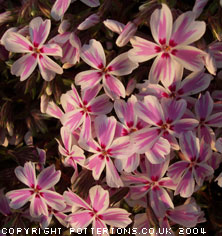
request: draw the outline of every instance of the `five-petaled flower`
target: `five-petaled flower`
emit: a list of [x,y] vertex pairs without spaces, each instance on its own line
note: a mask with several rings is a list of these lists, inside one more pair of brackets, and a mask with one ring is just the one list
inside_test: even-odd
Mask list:
[[38,64],[41,75],[44,80],[49,81],[53,79],[56,74],[62,74],[63,70],[60,66],[47,56],[53,56],[62,57],[62,50],[59,45],[55,44],[44,44],[49,34],[51,26],[50,20],[43,21],[41,17],[36,17],[30,22],[29,26],[29,30],[31,42],[26,38],[20,34],[15,32],[8,32],[6,37],[4,37],[4,45],[7,50],[12,52],[19,53],[25,53],[25,55],[23,56],[14,63],[11,68],[11,73],[17,76],[20,76],[20,80],[23,81],[27,79],[32,73]]

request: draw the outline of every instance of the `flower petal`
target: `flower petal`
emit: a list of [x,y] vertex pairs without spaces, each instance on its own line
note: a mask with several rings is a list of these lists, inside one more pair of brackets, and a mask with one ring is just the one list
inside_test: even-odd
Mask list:
[[121,76],[130,74],[134,69],[138,67],[138,64],[131,61],[128,56],[128,52],[121,54],[114,59],[107,65],[107,69],[112,75]]
[[189,12],[184,13],[178,17],[174,23],[172,33],[171,40],[172,40],[177,44],[181,44],[185,45],[193,43],[195,41],[196,41],[202,37],[205,32],[206,28],[206,26],[205,22],[195,21],[195,15],[193,12],[189,11]]
[[56,73],[58,74],[62,74],[63,73],[63,69],[56,63],[51,59],[48,56],[41,54],[42,55],[38,57],[38,63],[41,75],[45,81],[50,81],[54,78]]
[[15,172],[16,177],[23,183],[28,186],[32,188],[35,186],[36,182],[36,178],[35,165],[31,162],[26,162],[23,168],[20,166],[16,167]]
[[151,30],[154,40],[159,44],[164,45],[169,43],[169,41],[171,34],[172,30],[173,20],[171,12],[169,8],[166,4],[162,4],[162,8],[161,9],[157,9],[152,13],[150,21]]
[[199,120],[204,120],[208,118],[211,113],[213,109],[213,100],[210,95],[207,91],[205,95],[200,95],[200,96],[198,100],[195,105],[195,112]]
[[100,4],[99,0],[81,0],[82,2],[91,7],[98,7]]
[[116,126],[116,120],[113,116],[109,117],[108,117],[104,115],[101,115],[95,118],[95,130],[98,141],[99,142],[101,147],[105,149],[105,148],[110,146],[113,140],[115,132]]
[[125,88],[120,80],[110,74],[105,74],[107,75],[103,76],[103,83],[104,89],[106,93],[110,98],[114,100],[115,99],[119,99],[117,98],[121,97],[125,98]]
[[76,75],[75,79],[75,83],[76,85],[80,85],[83,90],[86,89],[91,89],[89,88],[97,86],[102,79],[102,73],[97,70],[89,70],[87,71],[81,72]]
[[93,218],[92,211],[87,210],[83,210],[85,211],[77,212],[73,213],[68,216],[67,216],[66,220],[71,226],[73,228],[76,230],[80,228],[82,228],[82,229],[86,227],[92,222]]
[[11,72],[13,75],[20,76],[20,81],[23,81],[27,79],[32,73],[35,69],[37,65],[37,59],[32,55],[34,54],[28,54],[21,57],[21,58],[14,62],[14,63],[11,68]]
[[113,107],[113,104],[108,100],[110,100],[108,96],[104,94],[102,95],[101,95],[95,98],[90,104],[90,106],[91,114],[98,115],[106,114],[110,113]]
[[34,196],[31,201],[30,208],[30,215],[33,217],[40,217],[42,215],[48,216],[48,208],[45,201],[44,200],[44,199],[37,194],[35,195]]
[[56,171],[54,165],[52,165],[41,171],[42,172],[38,175],[37,179],[37,183],[41,189],[48,189],[54,186],[60,179],[61,175],[61,171]]
[[171,56],[185,68],[191,71],[199,71],[203,69],[204,65],[204,61],[203,59],[205,52],[201,51],[201,50],[196,48],[192,46],[180,46],[173,50],[173,55]]
[[56,0],[56,1],[53,6],[51,10],[51,15],[54,19],[58,21],[59,20],[61,19],[64,14],[67,10],[71,2],[71,0]]
[[81,57],[83,61],[84,61],[89,65],[96,69],[100,69],[100,70],[104,68],[106,64],[106,60],[104,50],[100,42],[95,40],[96,39],[90,39],[88,46],[87,44],[83,45],[81,53]]
[[57,44],[46,44],[40,49],[42,50],[42,54],[50,55],[51,56],[55,56],[62,57],[62,48]]
[[30,188],[29,190],[28,188],[26,189],[22,189],[10,191],[11,192],[6,193],[6,197],[10,199],[11,200],[10,204],[9,204],[11,208],[16,209],[18,209],[25,205],[31,199],[33,195],[33,193]]
[[7,50],[11,52],[20,53],[24,53],[31,52],[31,48],[33,47],[29,40],[20,34],[19,34],[15,32],[9,32],[8,31],[7,36],[4,41],[4,45]]
[[109,208],[111,209],[107,209],[105,212],[101,214],[102,218],[102,220],[107,224],[116,227],[124,228],[129,225],[132,221],[129,217],[131,215],[126,210],[118,208]]
[[104,190],[100,185],[97,185],[93,187],[89,190],[89,197],[93,208],[95,212],[102,212],[106,210],[109,206],[109,194],[108,190]]
[[129,50],[128,55],[131,61],[132,60],[134,62],[144,62],[151,59],[159,54],[159,50],[160,48],[157,44],[136,36],[134,36],[130,41],[133,47],[133,49]]
[[125,137],[120,137],[115,139],[109,148],[110,157],[111,156],[115,158],[122,158],[133,154],[134,152],[133,145],[131,144],[129,136],[123,136]]

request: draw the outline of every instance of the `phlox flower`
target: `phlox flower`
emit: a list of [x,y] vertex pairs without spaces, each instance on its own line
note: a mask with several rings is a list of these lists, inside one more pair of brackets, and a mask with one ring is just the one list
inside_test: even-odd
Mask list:
[[159,99],[164,98],[178,99],[182,98],[188,101],[188,97],[192,95],[197,94],[202,91],[203,91],[208,87],[210,83],[213,78],[210,74],[204,73],[204,71],[193,72],[186,77],[182,81],[182,77],[183,71],[180,66],[178,68],[173,81],[172,84],[168,85],[163,84],[163,86],[159,84],[153,84],[149,83],[149,80],[146,80],[144,84],[140,84],[136,86],[140,89],[140,91],[139,96],[143,97],[147,95],[151,95],[155,96]]
[[133,62],[128,58],[128,54],[126,53],[121,54],[114,59],[106,66],[106,59],[105,55],[104,50],[100,42],[93,39],[89,41],[89,45],[85,44],[82,48],[81,55],[82,60],[86,62],[86,63],[94,68],[94,70],[90,70],[78,73],[75,78],[75,83],[81,86],[82,89],[85,89],[96,86],[102,79],[104,89],[106,94],[112,99],[116,99],[120,97],[125,97],[125,89],[122,83],[114,76],[121,76],[130,74],[134,69],[138,67],[138,64]]
[[74,85],[72,85],[72,90],[69,91],[61,96],[61,103],[65,111],[64,115],[60,118],[63,125],[71,130],[72,132],[82,125],[80,137],[85,139],[89,139],[91,134],[91,123],[93,116],[95,116],[108,113],[112,110],[113,106],[109,99],[108,95],[103,94],[96,97],[101,89],[101,85],[98,84],[92,88],[82,91],[81,98],[79,95]]
[[12,52],[19,53],[25,53],[25,55],[23,56],[14,63],[11,68],[11,73],[17,76],[20,76],[20,80],[23,81],[27,79],[32,73],[38,64],[41,75],[45,81],[49,81],[53,79],[56,74],[62,74],[63,70],[60,66],[47,56],[55,56],[62,57],[62,50],[59,45],[55,44],[44,44],[49,34],[51,26],[51,21],[47,20],[43,21],[41,17],[36,17],[30,22],[29,27],[29,31],[31,42],[26,38],[20,34],[15,32],[8,32],[4,40],[4,45],[7,50]]
[[167,139],[173,149],[179,150],[178,141],[177,143],[176,137],[179,137],[180,133],[190,130],[194,128],[198,125],[198,121],[194,119],[190,118],[182,118],[186,110],[187,104],[184,99],[177,100],[179,101],[168,99],[162,99],[160,103],[157,98],[149,95],[144,97],[144,102],[140,101],[136,104],[136,109],[138,117],[154,127],[146,127],[131,134],[139,153],[144,153],[161,137]]
[[[56,0],[51,10],[51,16],[57,21],[61,19],[67,10],[69,6],[72,2],[77,1],[75,0]],[[82,0],[80,1],[91,7],[98,7],[100,4],[99,0]]]
[[216,141],[215,140],[215,135],[213,130],[211,129],[214,127],[222,127],[222,112],[218,112],[213,114],[213,108],[214,104],[213,100],[210,95],[209,92],[204,93],[206,94],[201,94],[195,104],[195,111],[196,117],[199,122],[198,129],[198,136],[201,140],[203,137],[206,143],[211,144]]
[[88,141],[83,139],[79,141],[80,146],[86,151],[94,153],[93,155],[86,159],[85,167],[93,171],[92,174],[95,180],[99,179],[103,170],[106,166],[106,181],[108,186],[113,187],[117,187],[123,186],[122,181],[115,167],[111,158],[125,158],[133,153],[133,148],[130,142],[129,136],[125,136],[117,138],[114,138],[115,133],[116,129],[116,125],[117,121],[114,117],[108,117],[104,115],[99,115],[101,116],[96,117],[94,122],[95,126],[95,131],[98,142],[91,138]]
[[[102,235],[109,235],[108,230],[106,225],[110,225],[114,227],[124,228],[132,222],[128,215],[130,215],[126,210],[118,208],[109,208],[109,194],[108,190],[104,190],[101,186],[97,185],[89,189],[89,196],[90,202],[89,204],[82,199],[76,194],[70,190],[65,192],[64,196],[68,204],[73,206],[72,211],[74,212],[69,215],[66,219],[69,223],[71,227],[77,230],[79,228],[84,228],[91,224],[94,229],[93,236]],[[107,233],[101,234],[97,234],[96,232],[98,228],[106,230]]]
[[30,215],[33,217],[39,217],[42,215],[48,215],[48,206],[58,211],[61,211],[66,207],[63,196],[54,191],[50,190],[59,180],[61,175],[61,171],[56,171],[54,165],[49,166],[41,171],[36,179],[35,165],[31,162],[26,162],[23,168],[20,166],[15,169],[15,174],[18,179],[29,187],[18,190],[13,190],[7,193],[5,196],[11,200],[10,207],[14,209],[18,209],[25,205],[29,201],[31,202],[30,207]]
[[158,83],[159,80],[166,84],[170,85],[174,79],[175,73],[175,69],[180,65],[189,70],[194,71],[201,70],[204,66],[202,57],[206,53],[194,47],[189,45],[201,38],[205,31],[206,26],[205,22],[195,21],[195,14],[192,12],[186,12],[179,16],[173,24],[172,13],[166,4],[162,4],[162,8],[154,11],[151,16],[150,24],[152,35],[156,43],[154,43],[139,37],[134,37],[130,40],[133,47],[129,52],[130,59],[135,62],[143,62],[155,57],[156,57],[149,74],[149,79],[151,83]]
[[205,143],[203,139],[201,141],[190,131],[181,135],[180,141],[180,145],[181,151],[183,155],[183,161],[178,161],[169,167],[167,175],[172,178],[172,179],[177,185],[175,192],[175,195],[180,194],[180,196],[186,198],[191,196],[195,190],[195,184],[200,187],[201,187],[206,177],[211,175],[215,172],[212,167],[208,165],[207,160],[211,157],[212,151],[209,146]]
[[169,165],[170,158],[168,157],[165,162],[163,162],[160,164],[153,164],[146,160],[145,165],[146,163],[146,168],[142,173],[138,172],[134,174],[129,174],[125,173],[121,176],[125,185],[130,187],[130,197],[135,200],[140,199],[148,195],[149,202],[156,216],[161,217],[163,216],[168,208],[174,208],[174,205],[170,197],[168,192],[165,190],[168,189],[175,190],[176,185],[170,177],[164,177]]

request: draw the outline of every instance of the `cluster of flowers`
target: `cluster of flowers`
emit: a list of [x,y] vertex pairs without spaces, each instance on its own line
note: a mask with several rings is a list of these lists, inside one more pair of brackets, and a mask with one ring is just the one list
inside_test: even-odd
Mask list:
[[[61,172],[52,165],[44,168],[45,162],[41,161],[40,172],[36,178],[36,165],[31,162],[25,163],[24,167],[19,166],[15,170],[16,177],[29,188],[9,191],[6,195],[2,194],[0,209],[3,214],[10,215],[11,209],[20,209],[30,202],[28,214],[44,228],[49,225],[53,214],[64,227],[85,228],[91,224],[95,228],[106,228],[108,224],[113,227],[126,227],[131,224],[139,229],[157,226],[170,229],[172,224],[178,224],[185,227],[193,227],[205,220],[203,212],[191,196],[203,186],[204,181],[215,181],[214,173],[221,163],[222,143],[221,133],[222,121],[221,103],[214,102],[222,100],[221,91],[215,91],[211,94],[207,90],[218,68],[222,68],[222,42],[214,42],[204,51],[197,48],[193,43],[205,35],[206,23],[196,19],[208,1],[197,0],[193,9],[178,16],[174,23],[172,13],[167,5],[163,4],[152,13],[150,20],[150,27],[154,42],[135,35],[139,22],[130,22],[125,25],[119,22],[107,19],[103,22],[108,29],[119,35],[116,42],[117,46],[123,47],[130,41],[131,49],[119,55],[107,63],[105,52],[101,43],[93,38],[87,44],[81,45],[81,41],[75,33],[68,31],[70,23],[64,19],[60,25],[58,35],[46,42],[50,32],[51,22],[38,17],[34,18],[24,29],[11,28],[2,36],[1,43],[9,52],[25,54],[11,66],[11,73],[20,77],[21,82],[28,79],[38,65],[42,78],[49,82],[58,74],[62,74],[63,70],[76,65],[81,59],[92,68],[78,73],[70,90],[61,96],[59,106],[45,95],[41,96],[41,111],[52,117],[59,119],[62,125],[58,147],[65,166],[74,168],[74,173],[70,183],[75,184],[80,172],[86,169],[92,171],[92,176],[97,184],[90,188],[88,196],[85,200],[70,189],[62,194],[57,193],[54,187],[60,180]],[[141,67],[138,64],[155,58],[148,75],[143,84],[138,84],[132,76],[125,88],[120,79]],[[130,207],[141,206],[142,212],[133,216],[117,203],[110,208],[110,197],[126,186],[129,190],[124,199]],[[56,20],[61,20],[72,0],[56,0],[50,15]],[[93,14],[78,26],[78,30],[84,30],[100,22],[100,15]],[[187,200],[181,205],[174,205],[174,195],[179,195]],[[80,0],[91,7],[98,7],[100,3],[96,0]],[[222,174],[215,179],[222,187]],[[52,56],[64,66],[62,67],[47,56]],[[135,87],[139,92],[133,94]],[[183,78],[185,69],[187,77]],[[150,219],[147,212],[152,213]],[[204,65],[209,71],[205,72]],[[41,155],[45,156],[42,149]]]

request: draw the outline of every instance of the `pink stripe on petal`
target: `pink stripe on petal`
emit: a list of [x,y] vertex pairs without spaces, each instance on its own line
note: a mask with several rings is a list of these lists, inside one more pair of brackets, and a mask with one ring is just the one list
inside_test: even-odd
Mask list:
[[202,94],[197,101],[195,105],[195,112],[199,120],[202,121],[206,120],[210,115],[213,109],[213,100],[210,95],[207,91],[205,95]]
[[190,197],[192,195],[194,191],[195,183],[193,178],[192,169],[188,169],[183,176],[180,181],[175,192],[175,195],[180,194],[181,197],[186,198]]
[[58,21],[59,20],[63,17],[64,14],[67,10],[71,2],[71,0],[56,0],[56,1],[53,6],[51,10],[51,15],[54,19]]
[[42,215],[48,216],[48,208],[45,201],[44,200],[44,199],[37,194],[32,198],[30,206],[30,215],[33,217],[40,217]]
[[212,115],[209,117],[208,118],[206,121],[206,124],[212,127],[222,127],[222,112],[217,112],[219,113],[216,113]]
[[105,92],[112,100],[117,99],[121,97],[125,98],[125,88],[120,80],[110,74],[105,74],[107,75],[103,76],[103,84]]
[[151,31],[155,41],[159,44],[168,44],[171,34],[173,22],[172,16],[171,12],[169,8],[166,4],[162,4],[162,8],[161,9],[157,9],[152,13],[150,21]]
[[91,119],[89,114],[87,112],[84,116],[83,121],[83,123],[80,134],[80,139],[89,140],[91,137]]
[[44,44],[49,34],[51,26],[51,22],[52,21],[48,20],[43,21],[41,17],[36,17],[30,22],[29,26],[29,30],[30,36],[34,46],[37,47],[40,45]]
[[10,199],[11,200],[10,205],[10,207],[14,209],[18,209],[25,205],[31,199],[33,195],[33,191],[32,190],[27,188],[27,189],[14,190],[7,193],[6,192],[6,197]]
[[126,210],[118,208],[109,208],[111,209],[107,209],[104,213],[101,214],[102,218],[103,221],[107,224],[115,227],[119,227],[124,228],[129,225],[132,221],[129,217],[131,215]]
[[106,158],[106,181],[108,186],[112,188],[116,188],[123,187],[124,185],[111,159],[110,158]]
[[195,14],[194,13],[189,11],[189,12],[184,13],[178,17],[174,23],[173,28],[171,39],[172,40],[177,44],[181,44],[185,45],[190,44],[199,39],[200,39],[205,32],[206,26],[205,22],[195,21],[194,22],[195,16]]
[[45,113],[55,118],[60,119],[61,119],[64,114],[62,110],[52,101],[51,100],[48,104],[47,108],[46,109]]
[[11,68],[11,72],[13,75],[20,76],[20,81],[23,81],[27,79],[32,73],[35,69],[37,65],[37,60],[32,54],[28,54],[21,57],[21,58],[14,62],[14,63]]
[[95,118],[95,130],[98,141],[99,142],[101,147],[104,148],[109,148],[113,140],[115,132],[116,126],[116,120],[113,116],[109,117],[108,117],[104,115],[101,115]]
[[159,129],[157,128],[151,128],[147,127],[133,133],[132,132],[131,137],[135,146],[136,152],[142,154],[146,152],[150,149],[159,138]]
[[99,73],[99,70],[90,70],[82,72],[81,72],[76,75],[75,79],[75,83],[76,85],[80,85],[82,89],[89,89],[93,87],[97,86],[102,79],[102,75],[100,71]]
[[42,54],[50,55],[51,56],[55,56],[62,57],[62,50],[60,46],[56,44],[46,44],[41,48]]
[[82,91],[82,100],[84,101],[85,105],[90,104],[90,102],[94,100],[97,95],[100,91],[102,87],[102,85],[98,84],[96,86],[90,87],[89,88]]
[[191,71],[199,71],[203,69],[204,64],[203,62],[204,52],[192,46],[180,46],[174,50],[173,58],[178,62],[185,68]]
[[26,162],[24,166],[25,167],[17,166],[15,170],[15,174],[18,179],[26,185],[30,187],[33,187],[33,184],[35,187],[36,182],[36,178],[35,165],[31,162]]
[[154,125],[159,125],[160,122],[161,124],[165,123],[165,121],[164,114],[161,105],[156,97],[148,95],[144,97],[144,103],[143,103],[140,101],[138,101],[135,108],[136,108],[136,112],[138,116],[139,117],[143,120],[149,124]]
[[103,189],[100,185],[97,185],[93,187],[89,190],[89,195],[92,207],[95,212],[100,212],[106,210],[109,206],[109,193],[108,191]]
[[87,168],[93,171],[93,177],[96,181],[97,180],[99,179],[101,174],[105,167],[105,157],[104,157],[100,154],[95,154],[86,159],[85,166]]
[[85,44],[82,48],[81,55],[82,60],[86,62],[89,65],[96,69],[100,69],[100,70],[104,68],[106,64],[106,60],[104,50],[100,42],[95,40],[96,39],[92,39],[89,41],[89,45]]
[[94,115],[106,114],[110,113],[113,107],[113,105],[110,101],[109,97],[107,95],[103,94],[104,95],[101,95],[95,98],[90,104],[90,108],[91,112],[90,113]]
[[56,63],[51,59],[48,56],[41,54],[42,55],[38,57],[38,63],[41,75],[45,81],[50,81],[54,78],[56,73],[58,74],[62,74],[63,73],[63,69]]
[[65,126],[67,127],[72,131],[76,130],[83,122],[84,120],[84,113],[81,109],[77,109],[73,111],[71,111],[69,112],[64,114],[64,115],[61,119],[61,123]]
[[128,55],[131,61],[132,60],[134,62],[143,62],[149,60],[158,55],[159,51],[160,51],[160,47],[156,44],[142,38],[134,36],[133,39],[132,37],[130,41],[133,47],[133,49],[129,50]]
[[111,61],[107,66],[108,71],[110,71],[110,74],[118,76],[121,76],[130,74],[134,69],[138,67],[138,64],[131,61],[128,56],[128,53],[125,53],[121,54]]
[[56,192],[49,190],[42,190],[41,192],[42,196],[47,204],[48,205],[53,209],[58,210],[56,211],[61,211],[65,209],[66,205],[65,202],[64,197]]
[[198,126],[199,122],[195,119],[188,118],[184,119],[181,119],[175,122],[171,127],[171,128],[175,133],[177,136],[182,133],[185,132],[193,130],[194,128]]
[[155,84],[157,84],[159,80],[163,81],[163,84],[168,86],[171,85],[174,79],[175,75],[175,69],[174,69],[177,65],[179,63],[176,63],[169,53],[160,53],[154,61],[152,65],[151,69],[149,73],[149,77],[150,83]]
[[111,156],[115,158],[120,158],[126,156],[132,155],[134,152],[134,148],[133,150],[132,143],[131,144],[130,140],[129,136],[123,136],[125,137],[120,137],[115,139],[109,148],[110,157]]
[[41,171],[37,178],[37,182],[38,186],[42,189],[48,189],[54,186],[60,179],[61,175],[61,171],[56,171],[54,165],[52,165]]
[[67,216],[66,220],[68,221],[72,228],[76,229],[76,230],[80,228],[84,228],[88,226],[92,221],[93,219],[93,215],[92,211],[87,210],[83,210],[85,211],[77,212],[73,213],[68,216]]
[[187,168],[189,167],[190,163],[186,161],[179,161],[171,165],[170,166],[168,170],[167,174],[175,183],[179,181],[181,177]]
[[207,74],[202,71],[197,71],[199,72],[194,72],[192,73],[184,79],[181,83],[180,94],[182,93],[182,96],[187,96],[195,94],[200,92],[206,89],[209,85],[213,77],[211,75]]
[[29,40],[23,36],[15,32],[9,32],[8,31],[7,36],[4,40],[4,45],[7,50],[12,52],[19,53],[30,53],[31,51],[30,49],[33,47]]
[[71,206],[78,208],[82,208],[88,210],[92,210],[90,206],[81,198],[78,195],[74,193],[70,190],[69,191],[65,191],[64,193],[64,197],[67,203]]

